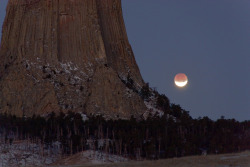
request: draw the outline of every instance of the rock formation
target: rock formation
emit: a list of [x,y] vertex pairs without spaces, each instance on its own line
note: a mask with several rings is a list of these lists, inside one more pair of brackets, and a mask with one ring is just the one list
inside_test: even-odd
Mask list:
[[[38,114],[42,115],[52,112],[66,112],[70,110],[76,112],[81,112],[89,114],[101,114],[114,119],[118,114],[120,118],[128,118],[132,115],[137,116],[141,115],[146,109],[145,104],[138,94],[138,92],[144,83],[137,65],[130,45],[127,36],[122,14],[121,0],[9,0],[6,12],[6,17],[3,26],[0,53],[0,112],[4,112],[18,115],[18,116]],[[125,83],[128,77],[133,80],[133,89],[127,87]]]

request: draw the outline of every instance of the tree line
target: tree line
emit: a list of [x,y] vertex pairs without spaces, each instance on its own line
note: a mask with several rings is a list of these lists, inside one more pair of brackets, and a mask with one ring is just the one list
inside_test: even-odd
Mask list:
[[[34,143],[40,143],[46,148],[52,145],[53,142],[61,142],[61,153],[64,155],[71,155],[86,150],[90,149],[107,153],[119,155],[130,158],[135,159],[143,158],[148,159],[155,159],[177,157],[192,155],[200,155],[203,150],[210,154],[236,152],[250,149],[250,121],[240,122],[233,119],[224,119],[223,117],[215,121],[206,117],[195,119],[189,116],[188,112],[182,109],[179,105],[171,104],[166,109],[163,116],[149,115],[147,119],[136,119],[132,116],[129,120],[106,120],[100,115],[92,115],[88,116],[88,120],[83,120],[82,115],[78,113],[71,112],[58,114],[52,113],[46,117],[36,116],[26,118],[5,114],[0,114],[0,134],[1,140],[7,144],[11,144],[15,141],[20,140],[29,140]],[[159,104],[162,104],[160,99]],[[164,105],[159,106],[164,107]]]

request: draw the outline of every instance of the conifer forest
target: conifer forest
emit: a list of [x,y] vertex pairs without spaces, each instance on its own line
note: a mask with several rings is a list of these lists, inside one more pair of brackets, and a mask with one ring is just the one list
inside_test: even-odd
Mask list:
[[[60,112],[59,114],[51,113],[44,117],[35,115],[32,117],[17,117],[13,115],[3,114],[0,115],[0,132],[1,142],[10,145],[15,141],[29,140],[31,143],[35,143],[41,145],[41,150],[44,148],[50,148],[54,142],[59,142],[62,156],[66,156],[87,150],[93,150],[123,156],[132,159],[157,159],[186,156],[191,155],[199,155],[205,152],[209,154],[215,154],[244,151],[250,148],[250,121],[239,122],[233,119],[226,119],[222,116],[219,120],[214,121],[206,117],[195,119],[190,116],[188,111],[186,111],[176,104],[170,104],[168,99],[165,95],[161,95],[157,93],[157,107],[165,112],[162,116],[149,114],[146,118],[142,117],[137,119],[132,116],[129,120],[119,119],[119,115],[115,120],[107,120],[101,115],[91,115],[87,117],[80,113],[71,112],[65,113]],[[148,89],[144,87],[140,93],[145,100],[149,97],[148,93]]]

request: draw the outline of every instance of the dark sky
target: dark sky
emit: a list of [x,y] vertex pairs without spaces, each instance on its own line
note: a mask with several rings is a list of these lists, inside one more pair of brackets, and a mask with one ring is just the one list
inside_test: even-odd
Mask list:
[[[180,104],[185,109],[189,111],[194,118],[208,116],[212,119],[220,118],[222,115],[226,118],[234,118],[241,121],[250,119],[250,0],[137,0],[122,0],[123,4],[123,10],[128,36],[134,52],[138,64],[145,81],[149,83],[151,87],[156,87],[159,92],[167,95],[172,103]],[[175,86],[173,81],[175,74],[182,72],[186,74],[189,80],[188,86],[181,90]],[[5,13],[5,8],[7,0],[0,0],[0,22],[2,23]]]

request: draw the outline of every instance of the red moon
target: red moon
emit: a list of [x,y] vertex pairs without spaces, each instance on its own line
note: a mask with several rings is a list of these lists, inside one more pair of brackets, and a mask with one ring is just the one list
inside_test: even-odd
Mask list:
[[174,79],[175,83],[178,87],[183,87],[188,83],[188,79],[187,76],[183,73],[178,73],[175,77]]

